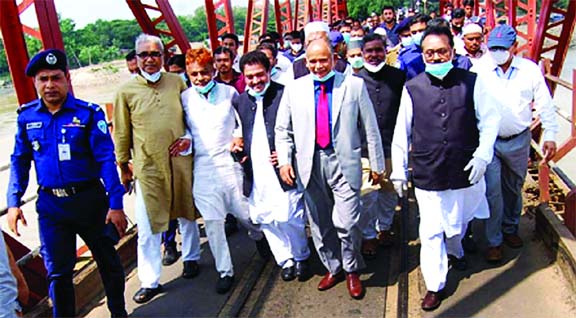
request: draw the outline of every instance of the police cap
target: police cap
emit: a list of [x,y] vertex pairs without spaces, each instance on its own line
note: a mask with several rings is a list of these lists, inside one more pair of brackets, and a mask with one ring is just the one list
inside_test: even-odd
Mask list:
[[54,70],[59,69],[66,73],[67,65],[67,61],[65,53],[60,50],[56,49],[47,49],[36,54],[29,62],[27,66],[25,71],[26,75],[31,77],[35,76],[38,71],[43,69],[47,69]]
[[397,28],[396,29],[395,33],[399,34],[404,31],[410,29],[410,24],[412,20],[412,17],[408,17],[404,19],[399,23]]

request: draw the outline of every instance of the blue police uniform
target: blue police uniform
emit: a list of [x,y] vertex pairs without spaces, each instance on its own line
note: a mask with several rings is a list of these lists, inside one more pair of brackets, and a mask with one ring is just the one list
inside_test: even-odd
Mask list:
[[[425,72],[426,66],[423,59],[422,55],[422,51],[421,47],[415,44],[411,44],[411,45],[400,50],[398,58],[399,68],[406,73],[406,79],[409,80],[415,77],[421,73]],[[468,70],[473,66],[469,58],[463,55],[455,54],[453,59],[453,63],[454,67],[466,70]]]
[[69,94],[60,110],[52,115],[40,99],[36,100],[21,107],[17,122],[18,126],[13,153],[11,157],[11,173],[7,198],[9,207],[19,207],[28,184],[31,161],[34,161],[39,188],[36,208],[38,215],[41,244],[41,253],[48,273],[49,293],[52,300],[54,317],[75,317],[74,291],[72,277],[76,259],[76,233],[80,236],[90,249],[99,269],[108,299],[108,307],[113,317],[127,316],[124,299],[124,271],[114,246],[118,238],[112,235],[114,228],[112,223],[105,225],[108,208],[121,209],[124,189],[120,183],[116,169],[113,144],[108,130],[103,111],[97,106],[78,99]]

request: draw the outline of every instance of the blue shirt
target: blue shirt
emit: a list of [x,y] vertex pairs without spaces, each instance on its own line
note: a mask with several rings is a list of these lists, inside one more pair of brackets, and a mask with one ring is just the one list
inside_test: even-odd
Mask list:
[[292,54],[292,50],[287,50],[287,51],[282,54],[287,58],[293,63],[296,59],[306,53],[304,49],[302,49],[295,55]]
[[[422,54],[422,48],[414,44],[413,44],[409,46],[402,49],[399,54],[398,59],[400,69],[406,72],[406,79],[409,80],[413,78],[421,73],[425,72],[426,66]],[[454,67],[462,69],[469,70],[472,66],[471,60],[467,57],[462,55],[457,54],[454,56],[453,63]]]
[[[17,122],[17,130],[15,141],[14,151],[11,157],[11,171],[7,199],[8,207],[19,207],[23,196],[28,185],[31,162],[34,160],[38,185],[50,188],[63,188],[89,181],[103,179],[109,197],[110,209],[123,209],[122,198],[125,191],[119,180],[115,162],[114,148],[103,112],[98,106],[78,99],[69,94],[60,110],[52,115],[43,103],[40,98],[21,107]],[[69,145],[69,158],[60,158],[62,145]]]
[[387,37],[389,40],[393,45],[394,46],[398,45],[399,42],[400,44],[400,40],[397,30],[399,26],[399,24],[398,23],[394,23],[394,25],[392,28],[388,28],[386,24],[387,23],[383,23],[382,22],[381,27],[385,29],[387,34]]
[[[332,131],[331,133],[332,127],[332,92],[334,84],[334,80],[335,76],[333,76],[324,82],[314,81],[315,100],[316,110],[316,116],[318,109],[318,102],[320,97],[321,91],[321,85],[324,84],[325,86],[325,91],[327,95],[329,112],[329,118],[330,136],[330,140],[332,140]],[[332,141],[325,147],[328,148],[332,148]]]

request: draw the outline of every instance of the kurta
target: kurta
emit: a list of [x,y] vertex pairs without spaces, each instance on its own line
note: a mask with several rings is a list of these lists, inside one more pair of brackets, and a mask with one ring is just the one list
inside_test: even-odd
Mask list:
[[293,218],[294,214],[301,210],[302,206],[298,204],[302,197],[302,193],[299,193],[296,189],[285,191],[281,187],[274,169],[269,159],[270,147],[268,142],[263,111],[263,98],[260,97],[256,99],[257,108],[254,121],[250,158],[253,168],[253,178],[254,176],[253,187],[249,199],[250,217],[256,223],[261,223],[266,224],[274,221],[281,222],[287,222]]
[[131,79],[120,88],[116,94],[113,121],[116,158],[118,163],[126,163],[132,160],[134,169],[134,178],[138,179],[143,195],[153,233],[157,233],[168,230],[168,220],[183,217],[193,221],[196,217],[196,213],[192,198],[192,156],[171,157],[168,150],[170,145],[179,138],[187,134],[180,94],[186,89],[186,85],[178,75],[163,72],[160,80],[155,83],[150,83],[140,75]]
[[[232,98],[237,95],[237,91],[230,85],[216,83],[206,97],[196,92],[193,87],[183,92],[182,97],[186,119],[192,136],[194,152],[194,174],[195,202],[204,220],[223,220],[228,212],[247,213],[247,203],[241,192],[242,186],[242,172],[240,164],[235,162],[230,153],[230,147],[234,134],[239,131],[235,111],[232,105]],[[228,211],[231,207],[239,211]]]
[[[448,238],[462,233],[462,225],[474,218],[486,218],[490,215],[485,195],[485,183],[483,178],[479,183],[468,187],[454,190],[449,189],[436,191],[416,189],[416,195],[423,214],[427,212],[427,216],[422,216],[422,220],[426,219],[427,223],[421,222],[420,228],[435,234],[444,232]],[[475,115],[478,120],[479,144],[473,155],[489,163],[493,155],[493,149],[499,126],[500,116],[494,102],[485,91],[486,86],[479,77],[474,87],[474,99]],[[413,120],[413,102],[419,102],[412,99],[406,88],[404,88],[392,143],[392,180],[406,180],[406,175],[408,159],[409,140],[411,139]],[[445,173],[450,174],[450,170]]]

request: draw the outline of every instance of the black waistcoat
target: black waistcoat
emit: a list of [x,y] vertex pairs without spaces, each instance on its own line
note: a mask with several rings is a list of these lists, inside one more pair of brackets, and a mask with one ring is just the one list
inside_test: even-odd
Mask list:
[[[248,197],[252,191],[253,183],[253,167],[250,158],[254,123],[257,106],[254,97],[250,96],[246,91],[233,99],[232,103],[236,110],[240,118],[242,125],[242,129],[244,141],[244,151],[248,156],[248,160],[243,163],[244,176],[243,183],[243,194]],[[278,109],[283,92],[284,86],[275,82],[271,82],[263,98],[263,114],[267,135],[268,142],[270,149],[270,155],[275,149],[275,129],[276,117]],[[285,191],[297,188],[294,186],[288,186],[282,181],[279,175],[279,167],[275,167],[276,174],[282,188]]]
[[471,186],[468,178],[470,171],[463,171],[479,144],[479,134],[475,112],[473,95],[476,78],[476,74],[454,67],[442,81],[426,73],[422,73],[407,82],[406,86],[413,102],[412,143],[412,162],[415,186],[421,189],[438,191],[450,189],[458,189]]
[[[362,68],[356,76],[361,77],[365,83],[376,114],[379,129],[383,145],[385,157],[390,159],[391,155],[391,144],[399,108],[402,91],[405,83],[406,77],[404,72],[391,66],[385,65],[378,73],[369,73],[366,69]],[[365,134],[364,130],[360,130],[362,139],[362,156],[367,158],[368,154]]]

